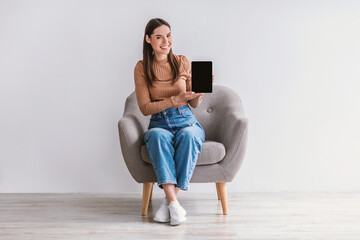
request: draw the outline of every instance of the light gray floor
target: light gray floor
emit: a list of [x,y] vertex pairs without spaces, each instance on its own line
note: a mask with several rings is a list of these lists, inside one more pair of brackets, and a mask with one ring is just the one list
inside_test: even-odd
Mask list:
[[156,223],[151,219],[160,204],[162,195],[154,193],[152,202],[150,202],[148,216],[144,217],[140,216],[141,208],[141,194],[0,194],[0,240],[53,239],[196,239],[319,239],[329,240],[360,239],[360,193],[246,193],[236,194],[228,193],[229,216],[222,215],[221,204],[217,199],[216,192],[212,194],[180,194],[180,202],[187,211],[188,222],[174,227],[167,224]]

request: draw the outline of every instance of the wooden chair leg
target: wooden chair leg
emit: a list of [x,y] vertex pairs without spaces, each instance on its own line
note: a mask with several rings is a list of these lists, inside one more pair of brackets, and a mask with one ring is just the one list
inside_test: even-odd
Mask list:
[[219,201],[221,198],[219,188],[219,183],[216,182],[216,187],[218,199]]
[[228,214],[227,199],[227,195],[226,182],[219,182],[218,185],[219,185],[220,197],[222,207],[223,211],[223,214],[226,215]]
[[151,190],[151,188],[153,183],[143,183],[143,188],[142,205],[142,213],[141,211],[142,216],[146,216],[147,214],[148,207],[149,201]]
[[153,200],[152,199],[153,187],[153,183],[151,183],[151,189],[149,201]]

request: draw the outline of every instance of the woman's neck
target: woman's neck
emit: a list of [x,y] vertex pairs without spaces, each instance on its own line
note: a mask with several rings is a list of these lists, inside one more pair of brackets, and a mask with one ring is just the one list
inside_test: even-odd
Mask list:
[[154,56],[154,60],[159,63],[164,63],[168,62],[168,58],[167,54],[163,54],[159,55],[155,54]]

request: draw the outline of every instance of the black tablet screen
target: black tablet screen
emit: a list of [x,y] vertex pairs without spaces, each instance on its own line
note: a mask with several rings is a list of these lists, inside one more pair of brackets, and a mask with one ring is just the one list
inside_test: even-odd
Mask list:
[[211,93],[212,91],[212,62],[210,61],[192,61],[191,64],[191,75],[192,91],[196,93]]

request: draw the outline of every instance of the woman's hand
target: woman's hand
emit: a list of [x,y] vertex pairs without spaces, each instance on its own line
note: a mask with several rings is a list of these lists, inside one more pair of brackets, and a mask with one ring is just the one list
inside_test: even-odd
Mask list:
[[190,91],[186,91],[188,92],[182,92],[176,96],[175,97],[177,103],[187,102],[188,101],[203,95],[203,93],[197,93]]

